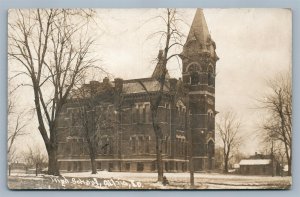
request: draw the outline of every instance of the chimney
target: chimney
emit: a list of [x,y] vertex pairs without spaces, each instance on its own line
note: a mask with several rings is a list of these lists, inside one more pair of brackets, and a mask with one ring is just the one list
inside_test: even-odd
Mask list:
[[118,92],[122,92],[123,88],[123,79],[121,78],[116,78],[115,80],[114,78],[115,86],[115,90]]
[[109,83],[109,79],[110,78],[106,77],[103,79],[103,83]]
[[164,52],[163,50],[159,50],[158,57],[157,56],[158,60],[161,60]]
[[170,91],[176,91],[177,79],[175,78],[171,78],[169,79],[170,87]]
[[97,91],[97,89],[100,83],[97,81],[90,81],[90,85],[91,95],[94,95]]

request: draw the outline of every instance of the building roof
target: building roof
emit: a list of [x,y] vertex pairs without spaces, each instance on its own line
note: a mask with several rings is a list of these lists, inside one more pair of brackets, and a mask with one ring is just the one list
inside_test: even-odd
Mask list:
[[[140,78],[142,79],[138,79],[124,80],[123,81],[122,93],[127,94],[144,93],[146,92],[140,83],[141,81],[143,84],[146,88],[148,92],[154,92],[159,91],[160,87],[160,83],[154,78]],[[81,88],[77,89],[74,89],[72,93],[71,98],[80,98],[89,97],[92,95],[91,92],[91,88],[93,87],[97,93],[102,93],[106,91],[112,90],[115,86],[115,81],[110,81],[112,82],[107,81],[109,82],[98,82],[93,84],[95,85],[89,84],[84,84]],[[163,90],[166,92],[170,91],[170,86],[168,78],[166,78],[165,84]]]
[[271,159],[245,159],[241,160],[239,164],[240,166],[243,165],[267,165],[271,163]]
[[[152,92],[157,91],[160,89],[160,84],[156,79],[152,78],[146,78],[142,79],[126,80],[125,79],[123,86],[123,93],[127,94],[136,93],[144,93],[145,91],[144,89],[139,82],[139,81],[143,83],[146,88],[148,92]],[[164,87],[164,91],[169,91],[169,84],[167,79]]]

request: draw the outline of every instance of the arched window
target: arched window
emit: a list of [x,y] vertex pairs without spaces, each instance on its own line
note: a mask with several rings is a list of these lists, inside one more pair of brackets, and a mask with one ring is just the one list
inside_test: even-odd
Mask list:
[[191,63],[187,66],[186,71],[187,72],[192,73],[190,72],[200,71],[203,69],[201,67],[198,63],[194,62],[192,63]]
[[212,65],[209,65],[208,72],[208,85],[210,86],[214,86],[214,80],[215,82],[214,75],[214,70]]
[[214,155],[214,144],[213,140],[209,140],[208,145],[207,144],[208,148],[207,146],[208,157],[213,157]]
[[201,96],[200,101],[200,108],[199,106],[200,112],[198,113],[205,113],[206,103],[205,97],[203,96]]
[[211,170],[213,166],[213,161],[212,157],[213,158],[215,153],[214,150],[214,144],[213,140],[209,140],[208,145],[207,143],[207,147],[208,163],[208,169],[209,169]]
[[208,110],[208,129],[209,131],[214,130],[214,115],[212,110],[210,110],[212,109]]
[[191,82],[191,85],[198,85],[199,81],[199,74],[196,72],[192,72],[190,76],[191,77],[191,81],[190,79]]

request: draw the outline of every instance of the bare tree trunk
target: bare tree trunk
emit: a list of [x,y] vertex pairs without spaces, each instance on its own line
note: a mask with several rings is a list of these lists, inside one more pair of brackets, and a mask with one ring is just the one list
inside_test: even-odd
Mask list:
[[292,154],[289,154],[289,150],[287,145],[285,143],[285,148],[286,156],[288,164],[288,176],[291,176],[291,167],[292,163],[291,160]]
[[227,153],[224,149],[224,173],[228,173],[228,168],[229,156],[230,150],[227,151]]
[[224,173],[228,173],[228,156],[225,156],[224,161]]
[[[190,127],[190,120],[189,115],[190,117],[190,111],[187,111],[186,116],[186,127],[188,134],[188,140],[189,146],[188,144],[189,158],[189,163],[190,179],[190,186],[193,187],[194,187],[194,172],[193,155],[193,150],[192,133]],[[189,108],[189,106],[186,107]],[[190,102],[185,102],[188,103]],[[188,96],[187,97],[188,99]]]
[[157,161],[157,165],[158,177],[158,181],[161,182],[163,181],[163,169],[162,154],[161,144],[161,140],[157,135],[156,138],[156,149],[157,155],[156,153]]
[[155,111],[152,111],[152,123],[155,134],[156,144],[156,154],[158,178],[158,182],[162,182],[163,180],[163,168],[162,153],[162,149],[161,145],[162,135],[157,119],[157,110],[153,110]]
[[47,146],[48,160],[48,174],[51,175],[58,176],[60,175],[59,170],[57,154],[57,148],[54,146]]
[[[94,126],[93,124],[92,129],[88,128],[92,125],[87,124],[89,123],[87,121],[86,125],[83,126],[86,128],[84,128],[87,141],[89,150],[89,154],[91,162],[92,174],[97,174],[96,161],[95,162],[96,154],[94,143],[94,135],[91,135],[92,130],[96,128]],[[85,111],[86,118],[90,118]],[[94,118],[94,114],[91,114],[92,118]]]
[[90,149],[91,153],[90,156],[91,162],[92,174],[97,174],[97,169],[95,157],[94,151]]
[[190,155],[189,163],[190,177],[190,184],[192,188],[194,185],[194,168],[193,161],[193,157],[194,156]]

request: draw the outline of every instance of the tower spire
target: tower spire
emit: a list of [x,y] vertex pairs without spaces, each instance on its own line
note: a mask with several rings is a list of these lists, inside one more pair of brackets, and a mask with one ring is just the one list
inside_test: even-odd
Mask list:
[[195,40],[202,44],[206,43],[207,40],[210,39],[210,35],[205,18],[203,12],[204,11],[200,8],[198,8],[195,15],[192,23],[191,28],[188,35],[186,43],[190,42]]
[[[209,53],[215,60],[219,60],[215,52],[216,47],[215,43],[212,39],[207,25],[203,11],[201,8],[197,8],[191,27],[185,44],[183,48],[183,52],[181,53],[181,57],[186,57],[196,55],[205,52],[205,53]],[[188,50],[192,48],[194,49],[192,50]]]

